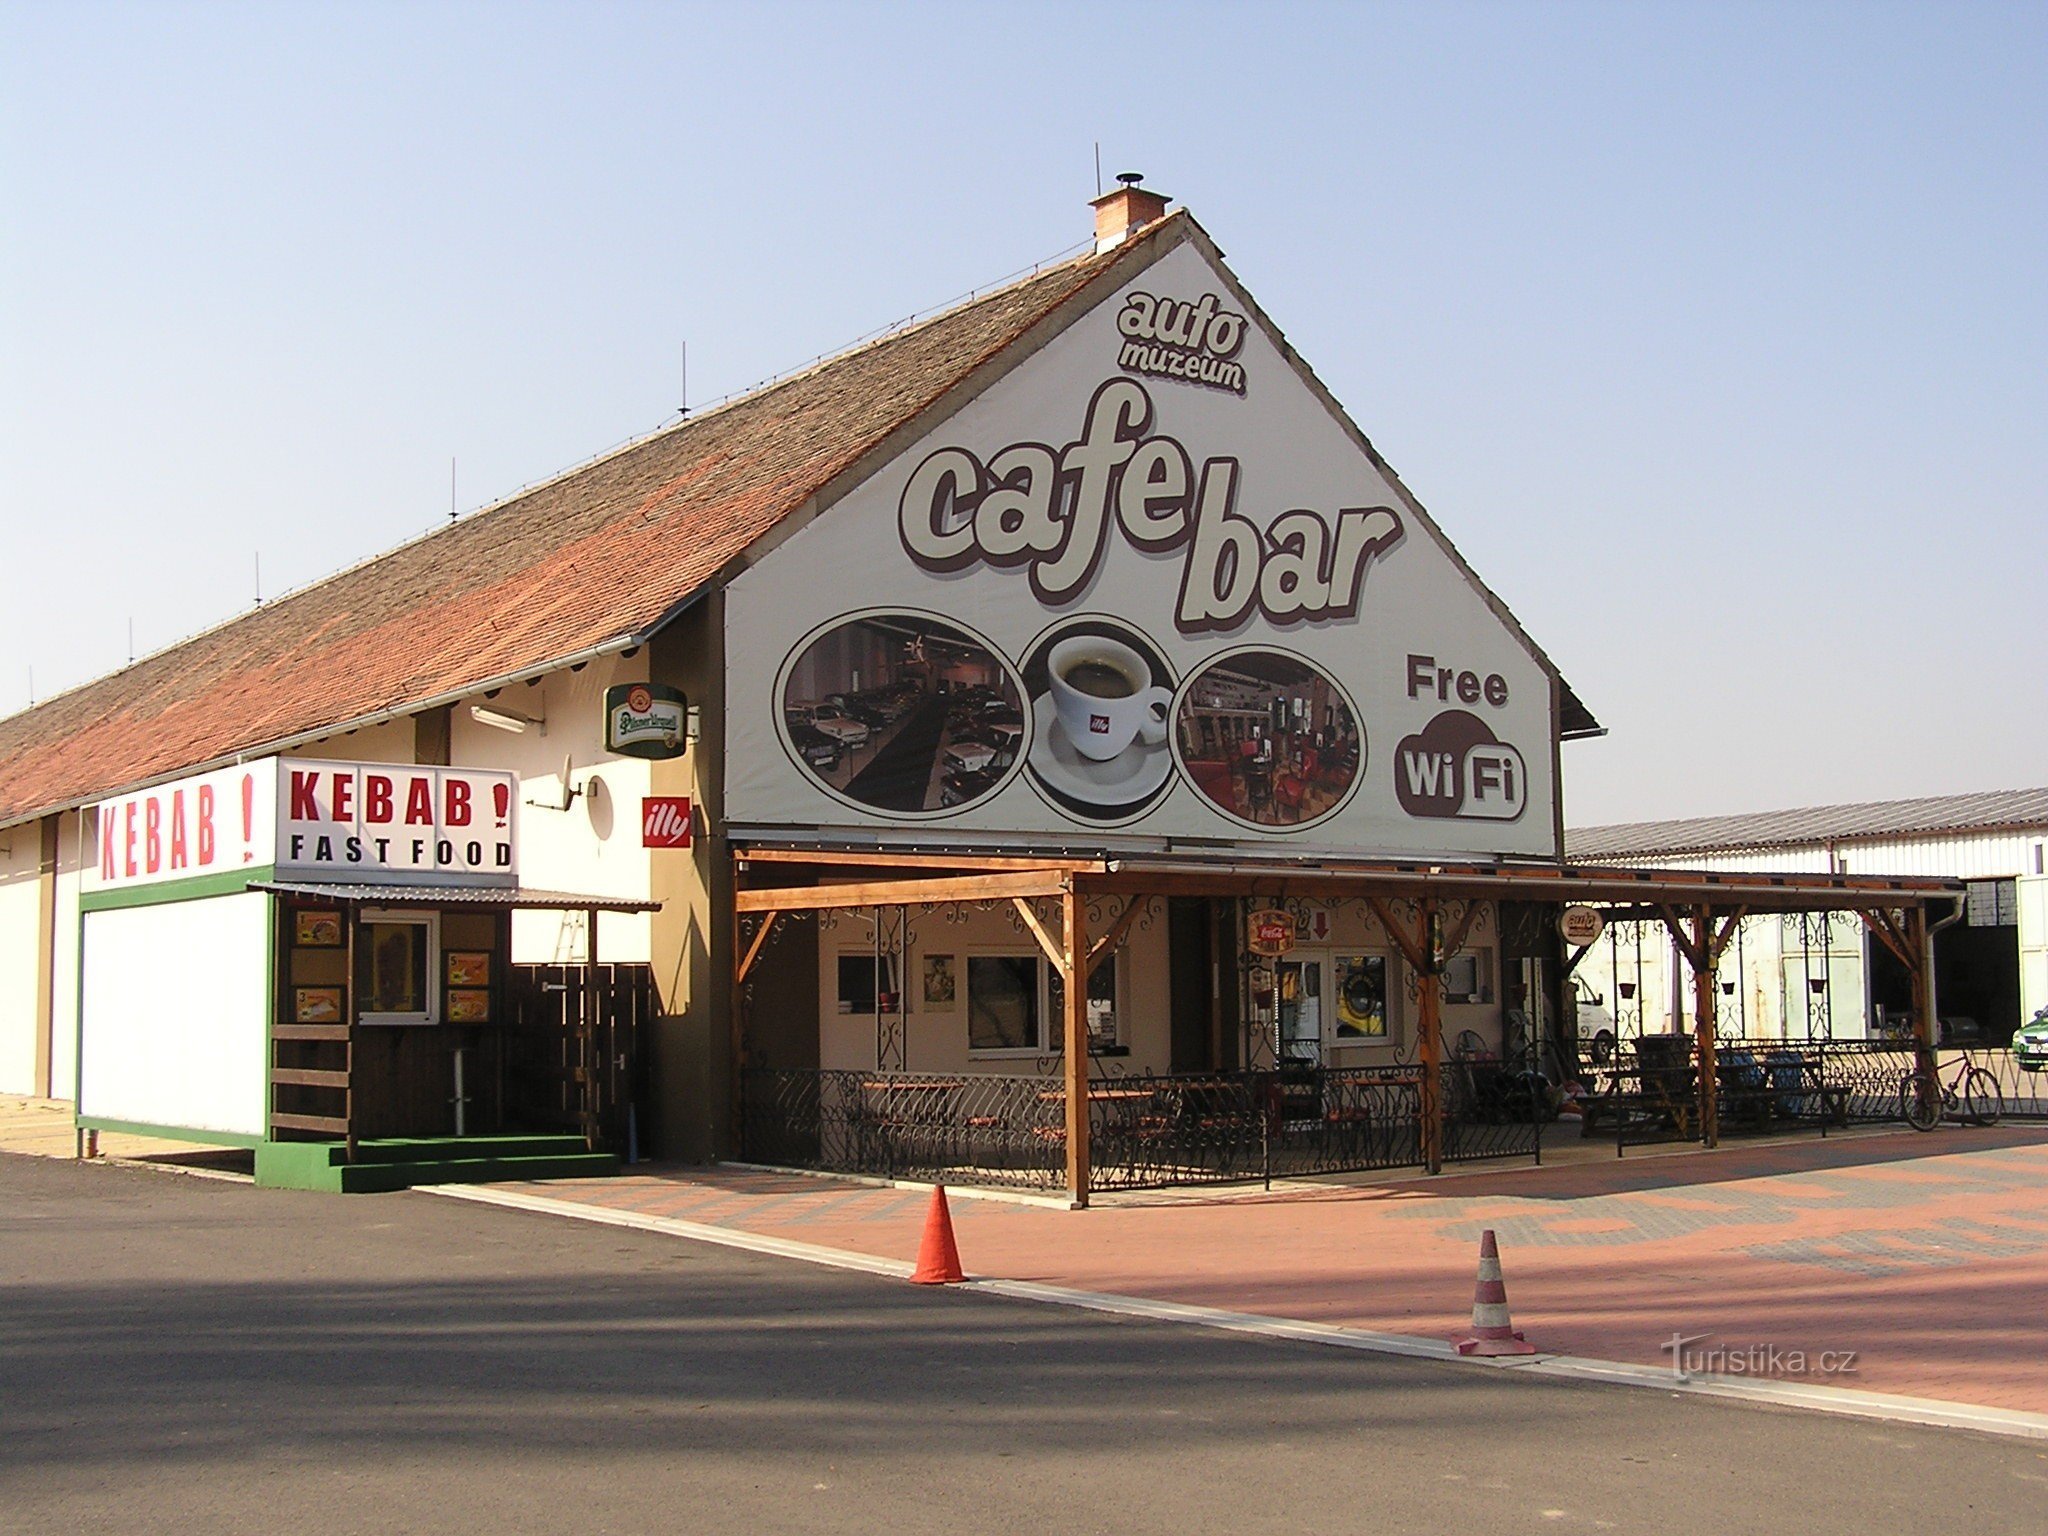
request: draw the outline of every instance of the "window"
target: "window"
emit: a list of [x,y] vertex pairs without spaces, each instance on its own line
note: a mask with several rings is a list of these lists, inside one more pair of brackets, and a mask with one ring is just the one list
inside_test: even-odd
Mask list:
[[875,1015],[879,1002],[882,1012],[895,1014],[899,1006],[895,981],[895,961],[893,956],[876,957],[872,951],[841,953],[837,960],[837,1013]]
[[[1087,1008],[1090,1051],[1120,1051],[1121,1039],[1117,979],[1117,956],[1113,953],[1102,958],[1090,974],[1087,989]],[[1048,983],[1048,1005],[1047,1014],[1051,1050],[1064,1051],[1064,984],[1059,972],[1048,964],[1043,967]]]
[[[1047,1054],[1064,1051],[1064,989],[1061,975],[1041,955],[1020,953],[967,957],[967,986],[969,1049],[974,1052]],[[1090,975],[1087,991],[1089,1049],[1096,1052],[1121,1048],[1116,956],[1105,956]]]
[[1445,964],[1442,983],[1444,1001],[1456,1003],[1491,1003],[1491,950],[1468,950],[1450,958]]
[[1335,1036],[1338,1041],[1384,1039],[1388,1036],[1386,1001],[1386,958],[1378,955],[1339,954],[1335,959]]
[[369,1025],[428,1025],[438,1022],[439,913],[399,913],[365,909],[357,933],[356,984],[360,1022]]
[[1041,976],[1042,956],[1021,954],[969,955],[967,962],[968,1042],[971,1052],[1037,1053],[1044,1050],[1044,1027],[1047,1010]]

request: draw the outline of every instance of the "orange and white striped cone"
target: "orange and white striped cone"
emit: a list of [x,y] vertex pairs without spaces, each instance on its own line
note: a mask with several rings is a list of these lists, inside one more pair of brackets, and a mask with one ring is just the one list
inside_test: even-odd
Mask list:
[[1488,1228],[1482,1234],[1473,1310],[1471,1335],[1455,1342],[1460,1355],[1484,1357],[1530,1355],[1539,1352],[1512,1326],[1495,1232]]

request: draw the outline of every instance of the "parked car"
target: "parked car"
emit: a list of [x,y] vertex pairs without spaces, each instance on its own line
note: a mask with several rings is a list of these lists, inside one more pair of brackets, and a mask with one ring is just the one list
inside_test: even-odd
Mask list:
[[840,741],[800,719],[788,721],[787,728],[790,742],[807,764],[821,771],[829,771],[839,764],[846,749]]
[[2017,1031],[2013,1039],[2013,1049],[2018,1066],[2030,1073],[2038,1073],[2048,1068],[2048,1007],[2044,1007],[2026,1024]]
[[943,755],[943,765],[952,772],[978,775],[998,767],[998,749],[992,744],[971,737],[956,738]]
[[838,740],[850,748],[865,745],[870,735],[870,727],[850,715],[843,706],[829,701],[822,702],[812,711],[810,723],[815,729]]
[[994,788],[1002,777],[1002,769],[990,767],[977,771],[957,771],[947,773],[941,780],[940,804],[946,807],[960,805],[979,798]]

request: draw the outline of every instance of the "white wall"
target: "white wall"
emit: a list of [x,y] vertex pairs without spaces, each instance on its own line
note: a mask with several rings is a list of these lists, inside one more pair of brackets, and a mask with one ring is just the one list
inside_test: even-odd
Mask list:
[[[649,791],[651,768],[646,760],[610,755],[603,748],[602,698],[607,686],[648,679],[648,655],[643,651],[630,658],[599,658],[578,671],[564,671],[456,703],[451,712],[450,756],[455,766],[512,770],[520,775],[519,884],[589,895],[647,898],[651,879],[650,853],[640,845],[640,802]],[[513,958],[520,963],[579,963],[588,955],[583,912],[520,911],[513,915]],[[295,750],[294,755],[344,760],[413,762],[416,732],[410,719],[334,736]],[[651,958],[650,918],[642,914],[605,913],[600,918],[599,960],[644,963]],[[471,714],[472,705],[494,705],[541,722],[517,733],[481,723]],[[565,759],[568,784],[579,792],[566,811],[560,809]]]
[[2023,877],[2018,882],[2021,1007],[2020,1016],[2022,1024],[2031,1020],[2037,1011],[2048,1007],[2048,877]]
[[[651,879],[650,854],[640,843],[640,807],[649,789],[651,766],[646,760],[608,755],[603,749],[602,700],[607,686],[648,678],[645,650],[632,657],[594,660],[581,671],[552,673],[534,686],[516,685],[501,691],[497,699],[466,701],[453,709],[451,756],[458,765],[513,770],[520,774],[522,803],[518,809],[520,885],[585,894],[647,898]],[[515,912],[512,955],[521,963],[582,961],[586,954],[582,913]],[[601,961],[646,962],[651,958],[650,922],[646,914],[601,914],[598,957]],[[471,703],[500,705],[546,723],[515,733],[480,723],[470,715]],[[581,792],[566,811],[559,809],[566,758],[569,784]]]
[[413,763],[416,756],[416,726],[412,718],[408,717],[374,726],[337,734],[305,746],[292,748],[285,756],[336,761]]
[[[909,1003],[906,1069],[913,1072],[1031,1072],[1033,1059],[970,1054],[967,1043],[965,956],[976,953],[1039,953],[1035,941],[1003,910],[965,912],[963,921],[951,922],[938,910],[913,910],[906,971]],[[1415,1020],[1404,964],[1363,901],[1304,904],[1329,915],[1328,937],[1298,947],[1293,957],[1325,959],[1326,991],[1335,976],[1327,962],[1339,954],[1381,955],[1387,960],[1388,1037],[1383,1041],[1336,1041],[1334,999],[1325,996],[1323,1030],[1328,1064],[1335,1067],[1382,1065],[1415,1053]],[[1136,925],[1119,952],[1119,1009],[1128,1056],[1118,1063],[1132,1073],[1164,1073],[1171,1069],[1170,977],[1167,926],[1163,901],[1151,926]],[[872,1070],[877,1066],[875,1016],[836,1014],[838,955],[872,953],[871,925],[852,912],[821,913],[819,942],[820,1066],[830,1070]],[[1469,1029],[1479,1035],[1489,1051],[1501,1048],[1501,977],[1494,908],[1488,905],[1474,923],[1464,949],[1481,955],[1490,1001],[1444,1005],[1442,1026],[1447,1044]],[[951,1008],[927,1009],[920,994],[923,955],[942,952],[956,956],[956,997]],[[1242,1022],[1231,1019],[1225,1027],[1241,1032]]]
[[266,1133],[267,1031],[271,993],[270,951],[272,898],[260,892],[87,913],[84,920],[82,1117],[260,1136]]
[[60,818],[59,854],[56,900],[52,986],[51,1092],[56,1099],[71,1100],[75,1093],[79,994],[80,899],[85,868],[95,858],[95,829],[91,813],[72,812]]
[[44,1026],[37,1009],[40,924],[39,870],[41,846],[41,823],[31,823],[0,832],[0,1093],[28,1094],[36,1091],[35,1072],[38,1032]]
[[1652,855],[1608,862],[1646,867],[1782,873],[1828,873],[1831,855],[1839,859],[1845,873],[1870,875],[1958,879],[2006,878],[2035,873],[2034,849],[2048,834],[2048,828],[2024,832],[1992,835],[1965,834],[1836,843],[1831,847],[1818,844],[1764,851],[1684,855]]

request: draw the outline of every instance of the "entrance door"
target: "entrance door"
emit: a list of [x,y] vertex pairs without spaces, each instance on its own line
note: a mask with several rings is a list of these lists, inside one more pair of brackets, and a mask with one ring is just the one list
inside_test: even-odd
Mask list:
[[1293,954],[1276,962],[1278,1029],[1281,1065],[1294,1067],[1321,1066],[1326,1007],[1326,982],[1330,970],[1325,956],[1314,952]]

